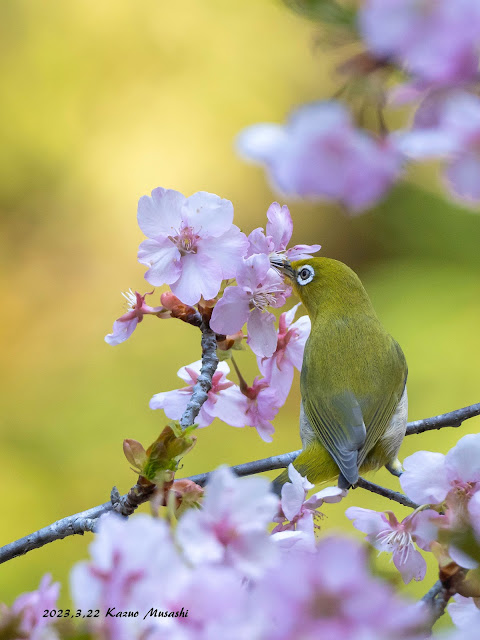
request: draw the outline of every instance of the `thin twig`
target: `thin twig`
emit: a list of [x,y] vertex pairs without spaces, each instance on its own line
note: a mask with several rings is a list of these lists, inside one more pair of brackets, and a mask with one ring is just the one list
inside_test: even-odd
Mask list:
[[[22,555],[33,549],[41,547],[55,540],[64,538],[70,535],[78,534],[82,535],[86,531],[93,531],[93,526],[90,520],[95,520],[105,513],[114,510],[114,505],[120,501],[127,501],[129,493],[119,498],[115,494],[112,498],[114,503],[110,502],[62,519],[44,528],[10,544],[0,548],[0,564],[17,556]],[[480,414],[480,403],[437,416],[409,423],[407,427],[406,435],[418,434],[428,430],[446,427],[457,427],[465,420]],[[300,452],[294,451],[288,453],[242,464],[232,468],[239,475],[250,475],[266,471],[287,467],[297,456]],[[204,473],[190,478],[199,484],[205,484],[209,473]],[[211,335],[207,335],[207,339],[202,338],[202,346],[205,351],[206,345],[211,349]],[[149,498],[143,496],[141,500],[136,502],[137,506]],[[190,416],[195,413],[195,408],[193,410],[186,406]],[[408,498],[402,504],[409,506],[416,507],[415,503],[407,504]],[[379,486],[362,479],[362,483],[374,486]],[[211,365],[208,370],[212,372],[213,359],[210,359]],[[195,420],[196,414],[190,419]]]
[[449,600],[456,592],[446,587],[439,579],[426,594],[422,597],[421,601],[429,608],[430,618],[430,631],[436,622],[444,613]]
[[405,506],[415,509],[419,507],[419,505],[412,501],[403,494],[368,481],[362,477],[359,477],[356,486],[387,498],[390,500],[395,501]]
[[406,433],[408,435],[420,434],[426,431],[438,429],[446,427],[458,427],[467,419],[480,415],[480,402],[460,409],[433,417],[408,423]]

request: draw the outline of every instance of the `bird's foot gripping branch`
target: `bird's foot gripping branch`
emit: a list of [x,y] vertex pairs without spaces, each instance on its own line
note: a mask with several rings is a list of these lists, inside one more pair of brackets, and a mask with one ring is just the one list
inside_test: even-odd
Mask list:
[[[470,613],[480,593],[480,435],[465,435],[446,456],[421,450],[406,459],[400,481],[404,494],[372,483],[358,475],[373,466],[371,452],[376,451],[377,466],[393,462],[403,436],[453,425],[480,414],[480,404],[408,424],[403,404],[406,374],[402,352],[379,324],[366,293],[356,275],[340,262],[310,256],[319,245],[287,247],[294,228],[288,208],[274,203],[268,210],[266,231],[256,228],[247,238],[234,224],[232,203],[205,192],[186,198],[177,192],[159,189],[139,202],[139,223],[148,237],[140,247],[139,260],[149,266],[146,277],[155,287],[168,283],[172,290],[161,293],[159,306],[148,306],[140,293],[126,295],[130,305],[106,339],[112,345],[125,341],[147,314],[163,320],[176,318],[201,330],[202,360],[180,368],[178,375],[186,385],[178,390],[156,392],[149,404],[173,421],[147,449],[133,439],[124,440],[124,454],[139,479],[124,497],[114,489],[109,502],[57,522],[0,549],[0,563],[69,535],[95,532],[90,559],[74,566],[70,577],[75,614],[58,623],[58,586],[45,577],[38,591],[20,596],[11,606],[0,609],[0,634],[19,637],[43,633],[67,638],[80,632],[91,638],[228,638],[232,628],[245,637],[292,639],[304,635],[331,634],[349,639],[359,632],[370,637],[423,638],[448,604],[454,619]],[[201,430],[217,418],[235,427],[254,427],[263,441],[272,441],[274,419],[289,395],[295,368],[302,371],[301,431],[304,449],[183,479],[176,479],[181,459],[192,449]],[[420,606],[403,599],[368,567],[365,546],[348,538],[330,536],[322,513],[349,496],[346,486],[329,486],[309,496],[313,483],[338,478],[349,486],[360,487],[413,510],[402,519],[389,508],[382,512],[351,506],[344,513],[376,549],[391,555],[404,583],[425,578],[427,553],[439,563],[439,581],[425,596]],[[360,408],[356,383],[348,371],[341,378],[350,382],[346,388],[338,389],[327,376],[339,366],[338,353],[355,355],[355,344],[328,335],[336,311],[331,293],[340,289],[351,297],[349,324],[355,326],[363,350],[362,330],[376,348],[369,360],[390,374],[388,388]],[[251,383],[244,379],[240,357],[245,341],[256,357],[259,373]],[[276,317],[268,308],[282,308],[294,288],[308,314],[295,319],[299,303]],[[285,469],[275,495],[268,480],[255,474],[275,469]],[[132,514],[141,503],[150,501],[152,516]],[[396,429],[396,446],[386,447],[393,422]],[[229,359],[238,378],[238,385],[229,379]],[[322,381],[322,385],[310,385],[312,370]],[[382,408],[382,422],[374,418]]]

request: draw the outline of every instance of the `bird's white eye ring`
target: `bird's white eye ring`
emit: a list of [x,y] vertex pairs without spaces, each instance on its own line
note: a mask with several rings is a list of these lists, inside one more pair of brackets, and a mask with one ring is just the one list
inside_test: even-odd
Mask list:
[[298,284],[302,286],[307,284],[312,281],[315,274],[314,268],[310,265],[307,264],[302,267],[297,274],[296,280]]

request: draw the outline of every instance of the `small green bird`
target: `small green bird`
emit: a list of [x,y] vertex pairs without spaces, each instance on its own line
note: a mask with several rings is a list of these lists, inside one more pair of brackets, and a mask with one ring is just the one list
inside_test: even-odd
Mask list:
[[[336,260],[325,258],[315,258],[290,262],[282,258],[272,258],[271,263],[292,281],[294,290],[304,305],[311,319],[311,333],[305,345],[301,378],[300,433],[303,449],[294,463],[295,468],[313,484],[334,479],[338,475],[338,487],[347,488],[356,484],[360,473],[386,466],[393,475],[401,475],[402,468],[397,455],[406,430],[408,405],[406,388],[407,364],[400,346],[386,331],[377,317],[370,300],[358,276],[346,265]],[[285,470],[273,483],[274,490],[279,493],[283,484],[289,480]]]

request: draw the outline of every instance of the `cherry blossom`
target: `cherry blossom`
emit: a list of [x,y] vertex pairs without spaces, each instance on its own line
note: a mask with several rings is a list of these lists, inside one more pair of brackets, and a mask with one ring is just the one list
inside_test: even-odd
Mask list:
[[270,381],[265,378],[256,377],[252,386],[245,386],[241,385],[241,391],[244,395],[247,401],[245,421],[246,425],[256,428],[259,435],[266,442],[271,442],[273,434],[275,430],[271,422],[275,417],[285,400],[278,395],[277,390],[271,387]]
[[127,312],[115,321],[113,327],[113,331],[105,337],[105,342],[111,345],[117,345],[127,340],[131,335],[135,329],[138,323],[142,321],[144,315],[151,314],[161,318],[171,317],[169,311],[162,306],[152,307],[145,303],[145,299],[146,295],[151,295],[153,292],[142,295],[137,292],[134,293],[131,289],[129,291],[122,293],[127,302],[128,306]]
[[462,437],[454,447],[445,455],[439,453],[424,451],[416,452],[404,460],[404,472],[400,477],[400,482],[404,492],[414,501],[419,504],[442,504],[450,493],[458,506],[466,504],[473,494],[480,490],[480,434],[469,434]]
[[274,326],[275,316],[266,310],[268,306],[281,307],[292,290],[284,284],[283,278],[276,270],[271,267],[268,255],[258,254],[249,257],[242,262],[236,274],[237,286],[231,286],[226,288],[222,298],[218,302],[213,311],[210,323],[212,329],[218,334],[232,335],[239,331],[246,321],[248,334],[247,342],[257,356],[269,357],[275,352],[277,340]]
[[371,51],[377,56],[383,59],[393,59],[412,73],[424,79],[441,84],[456,82],[472,77],[476,74],[478,66],[478,46],[480,42],[480,8],[476,0],[421,0],[366,0],[359,12],[359,25],[361,33]]
[[186,558],[195,565],[209,563],[222,563],[237,568],[243,575],[259,576],[274,560],[274,548],[266,531],[267,524],[272,521],[278,508],[278,499],[270,490],[268,479],[257,477],[237,478],[228,467],[221,467],[210,475],[201,510],[188,510],[179,521],[176,532],[176,536]]
[[480,628],[480,598],[465,597],[459,594],[455,594],[453,597],[453,602],[448,603],[447,610],[451,617],[454,624],[461,629],[476,629]]
[[[296,531],[303,546],[314,550],[315,542],[314,528],[319,526],[313,522],[324,516],[317,510],[325,503],[336,503],[346,496],[347,492],[337,487],[327,487],[313,495],[307,500],[306,497],[309,490],[314,486],[290,464],[288,468],[288,474],[291,482],[284,483],[281,493],[281,514],[275,518],[277,525],[272,532],[274,539],[279,540],[283,543],[282,532],[291,531]],[[287,546],[298,543],[294,537],[287,537]]]
[[288,207],[276,202],[272,203],[267,211],[267,217],[266,234],[260,227],[251,232],[248,237],[249,245],[247,256],[264,253],[270,257],[284,256],[289,260],[297,260],[311,258],[311,254],[321,250],[321,245],[297,245],[287,250],[287,246],[291,238],[293,231],[293,222]]
[[233,224],[233,206],[231,202],[206,192],[198,192],[187,198],[179,192],[159,187],[153,190],[151,196],[141,196],[138,205],[138,224],[148,239],[140,244],[138,256],[138,261],[150,267],[145,276],[148,282],[156,286],[169,283],[174,294],[183,302],[189,305],[197,303],[202,296],[206,299],[212,299],[217,295],[223,279],[234,277],[240,260],[246,252],[248,245],[247,237]]
[[382,513],[367,509],[356,507],[349,507],[344,514],[353,522],[354,527],[367,534],[366,538],[376,549],[393,554],[393,562],[401,574],[406,585],[413,579],[417,581],[424,579],[426,571],[426,563],[419,551],[415,549],[414,542],[422,549],[429,550],[431,542],[436,538],[436,528],[429,518],[438,515],[432,510],[416,512],[407,517],[400,523],[392,511],[387,511]]
[[0,636],[4,626],[13,625],[19,637],[28,638],[32,640],[55,640],[59,637],[53,629],[49,628],[54,620],[44,617],[44,611],[56,608],[60,587],[59,583],[52,583],[50,574],[45,574],[41,580],[39,587],[36,591],[24,593],[17,598],[9,609],[0,604]]
[[265,573],[253,594],[270,622],[267,632],[261,636],[262,640],[286,640],[323,638],[349,640],[384,640],[388,638],[418,640],[425,637],[420,626],[426,622],[427,616],[425,611],[398,598],[389,587],[369,574],[364,549],[353,541],[338,536],[321,539],[314,553],[295,552],[295,547],[287,554],[282,554],[281,561],[270,571]]
[[246,159],[264,165],[274,186],[285,195],[337,201],[343,204],[353,213],[357,213],[377,203],[387,192],[400,173],[402,156],[388,139],[378,140],[365,131],[355,128],[348,110],[340,102],[327,101],[303,105],[293,113],[285,126],[270,124],[258,124],[245,129],[239,136],[238,149]]
[[396,138],[399,148],[413,159],[419,160],[440,157],[449,159],[445,171],[445,178],[453,194],[468,202],[480,202],[480,97],[464,92],[456,91],[443,96],[438,96],[424,107],[419,120],[421,125],[409,132],[397,134]]
[[293,380],[294,368],[300,371],[302,366],[305,344],[311,329],[311,322],[309,316],[305,315],[293,322],[301,302],[288,311],[281,314],[279,320],[279,326],[277,334],[277,347],[271,358],[257,357],[257,361],[260,372],[270,381],[270,385],[275,389],[278,398],[286,399],[290,391]]
[[[205,427],[211,424],[216,417],[235,427],[242,427],[246,425],[245,418],[247,407],[247,399],[240,391],[239,387],[225,377],[231,372],[227,362],[223,361],[219,363],[212,379],[212,385],[206,401],[202,406],[196,420],[199,427]],[[188,385],[180,389],[156,394],[150,400],[150,409],[163,409],[168,418],[176,420],[180,419],[192,395],[194,386],[200,374],[202,361],[200,360],[180,368],[177,375]]]

